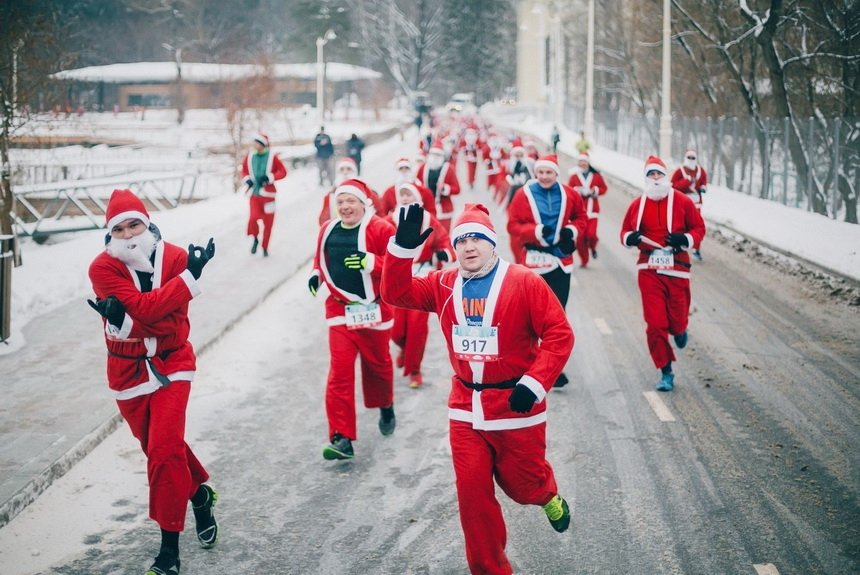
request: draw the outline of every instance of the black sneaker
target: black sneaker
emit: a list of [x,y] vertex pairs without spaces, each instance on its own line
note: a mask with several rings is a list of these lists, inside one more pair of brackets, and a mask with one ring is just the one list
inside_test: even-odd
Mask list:
[[380,409],[379,429],[383,436],[388,436],[394,433],[396,421],[393,405],[389,407]]
[[197,538],[202,548],[207,549],[214,547],[217,541],[218,533],[218,526],[213,514],[212,509],[218,501],[218,494],[213,488],[203,483],[200,487],[206,491],[208,496],[206,502],[199,506],[192,505],[192,510],[195,517]]
[[591,250],[591,256],[593,259],[597,259],[598,258],[598,254],[597,254],[596,250]]
[[162,549],[151,567],[146,571],[145,575],[178,575],[180,571],[180,559],[171,551],[166,549]]
[[563,387],[569,383],[569,380],[565,373],[562,372],[554,383],[553,386],[555,388],[559,388]]
[[254,238],[251,249],[251,254],[255,254],[257,252],[258,244],[259,246],[259,241],[257,237],[254,237]]
[[263,257],[268,257],[269,255],[269,253],[267,249],[265,248],[263,248]]
[[352,459],[354,456],[353,448],[350,440],[347,438],[339,434],[335,434],[332,438],[330,444],[323,449],[323,457],[327,460],[337,460]]

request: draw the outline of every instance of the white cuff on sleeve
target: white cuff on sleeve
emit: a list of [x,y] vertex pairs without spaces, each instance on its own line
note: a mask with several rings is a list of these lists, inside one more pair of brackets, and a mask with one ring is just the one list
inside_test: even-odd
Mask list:
[[546,395],[546,391],[542,384],[532,377],[528,375],[523,375],[520,379],[518,383],[524,385],[534,393],[537,398],[536,402],[539,403],[545,399]]

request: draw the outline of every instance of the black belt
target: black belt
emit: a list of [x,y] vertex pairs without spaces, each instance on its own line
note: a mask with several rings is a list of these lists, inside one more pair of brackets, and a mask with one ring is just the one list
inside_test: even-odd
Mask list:
[[[109,356],[138,362],[137,369],[135,375],[139,374],[139,363],[143,361],[147,362],[152,373],[162,386],[167,386],[170,382],[169,378],[157,370],[153,362],[151,357],[144,355],[133,356],[116,353],[108,349],[107,352]],[[154,356],[164,361],[168,355],[178,350],[174,349],[160,352]]]
[[456,379],[466,387],[480,392],[481,391],[487,389],[512,389],[516,386],[520,379],[521,378],[516,378],[494,383],[478,383],[468,382],[458,377]]

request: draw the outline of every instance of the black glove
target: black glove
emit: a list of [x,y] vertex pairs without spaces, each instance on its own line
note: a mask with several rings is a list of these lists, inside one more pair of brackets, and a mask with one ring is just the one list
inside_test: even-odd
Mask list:
[[707,189],[703,187],[698,190],[699,193],[702,194],[707,192]]
[[259,183],[261,187],[267,185],[269,182],[268,176],[266,174],[259,179]]
[[519,413],[526,413],[531,410],[537,398],[535,394],[526,386],[522,384],[517,384],[509,398],[509,403],[512,411]]
[[308,279],[308,287],[311,294],[315,297],[319,289],[320,283],[319,276],[315,275]]
[[244,180],[245,185],[250,188],[253,187],[254,183],[253,179],[249,177]]
[[427,239],[434,229],[430,228],[421,233],[424,216],[424,210],[418,203],[409,205],[406,210],[400,210],[398,225],[395,236],[395,243],[399,246],[406,249],[414,249],[421,245]]
[[435,252],[435,253],[437,260],[441,262],[445,262],[449,261],[449,257],[447,251],[443,250],[439,250]]
[[671,233],[666,236],[665,241],[666,245],[670,246],[676,249],[683,249],[689,246],[689,241],[685,234],[681,233]]
[[560,240],[558,244],[559,249],[565,254],[572,254],[575,249],[575,242],[573,238],[573,229],[565,227],[561,230],[560,235]]
[[117,327],[121,327],[124,321],[126,310],[120,301],[114,295],[110,295],[105,299],[98,299],[95,301],[88,299],[88,304],[112,325]]
[[199,279],[203,268],[214,256],[215,252],[214,238],[210,238],[205,248],[189,243],[187,261],[187,269],[191,272],[195,279]]
[[628,246],[637,246],[642,240],[642,234],[637,229],[628,235],[624,243]]
[[542,230],[542,235],[544,238],[552,236],[554,232],[553,228],[547,225],[543,225]]

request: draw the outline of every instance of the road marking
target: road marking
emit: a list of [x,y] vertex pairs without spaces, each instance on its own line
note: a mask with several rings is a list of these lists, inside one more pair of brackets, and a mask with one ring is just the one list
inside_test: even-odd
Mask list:
[[594,318],[594,321],[599,331],[604,335],[611,335],[612,331],[607,322],[602,318]]
[[756,571],[757,575],[779,575],[779,571],[777,569],[773,564],[768,563],[766,564],[755,564],[753,565]]
[[667,422],[674,422],[675,419],[668,407],[663,402],[656,391],[646,391],[648,392],[643,392],[643,394],[660,421]]

